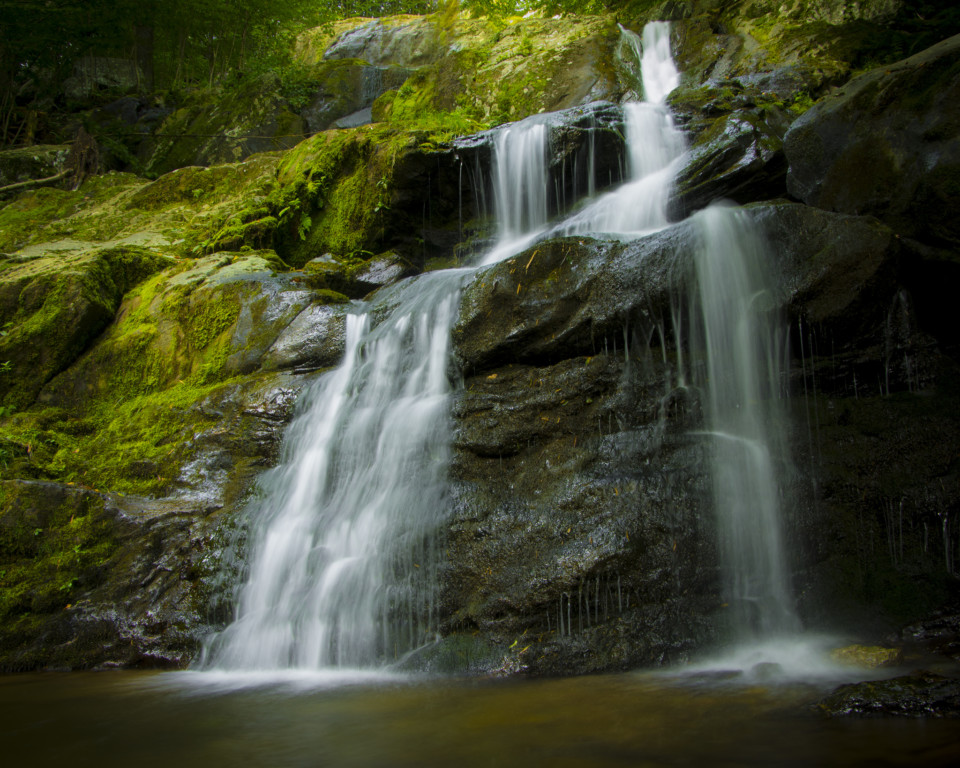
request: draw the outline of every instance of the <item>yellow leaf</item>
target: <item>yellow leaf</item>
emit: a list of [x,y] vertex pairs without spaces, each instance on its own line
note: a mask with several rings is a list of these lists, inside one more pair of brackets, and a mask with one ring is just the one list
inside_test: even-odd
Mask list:
[[488,378],[486,379],[491,380],[496,379],[498,376],[497,372],[492,374],[486,377]]

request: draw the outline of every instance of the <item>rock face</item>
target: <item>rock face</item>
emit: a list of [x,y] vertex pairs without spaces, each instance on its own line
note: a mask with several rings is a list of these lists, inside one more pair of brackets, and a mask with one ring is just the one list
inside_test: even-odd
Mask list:
[[[956,589],[959,481],[958,334],[951,309],[957,287],[955,163],[955,40],[868,72],[813,104],[830,85],[842,83],[865,43],[842,47],[858,24],[881,25],[897,4],[860,2],[840,13],[828,3],[792,3],[784,16],[675,3],[675,41],[689,70],[671,102],[690,145],[670,208],[677,225],[628,242],[580,237],[548,238],[498,265],[478,270],[463,289],[450,376],[464,379],[454,398],[450,507],[440,571],[439,642],[406,661],[411,668],[509,674],[584,673],[677,661],[726,636],[701,391],[675,375],[690,349],[691,260],[700,234],[688,215],[722,196],[742,205],[764,239],[776,284],[762,302],[784,318],[790,442],[795,465],[782,487],[796,609],[808,626],[837,625],[877,638],[941,602]],[[151,182],[122,173],[92,177],[78,190],[34,189],[0,208],[0,390],[0,668],[185,665],[205,633],[230,617],[236,516],[261,470],[273,464],[299,389],[341,357],[350,303],[425,269],[460,265],[490,242],[493,123],[549,111],[550,216],[573,210],[588,187],[586,153],[592,150],[593,190],[617,184],[623,176],[620,97],[637,90],[612,19],[530,19],[498,29],[488,20],[403,18],[321,29],[299,41],[299,57],[312,74],[308,98],[296,109],[266,81],[233,104],[182,106],[153,139],[155,169],[244,157],[243,162],[177,169]],[[192,150],[167,139],[207,116],[212,142]],[[929,713],[913,683],[900,681],[888,708]],[[862,690],[829,706],[837,711],[877,711]],[[921,687],[947,702],[955,683],[923,678]],[[321,131],[281,153],[272,137]],[[823,49],[806,45],[821,30]],[[354,127],[326,129],[347,117]]]
[[848,82],[837,94],[827,97],[796,121],[786,136],[784,147],[790,166],[787,182],[789,193],[811,205],[845,213],[877,216],[901,233],[953,248],[960,242],[960,229],[953,213],[960,201],[960,148],[956,140],[960,126],[960,35],[889,67],[872,71]]

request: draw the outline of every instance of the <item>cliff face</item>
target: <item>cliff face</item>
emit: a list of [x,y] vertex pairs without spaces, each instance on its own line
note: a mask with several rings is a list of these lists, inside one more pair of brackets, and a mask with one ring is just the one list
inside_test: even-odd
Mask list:
[[[548,240],[476,275],[465,289],[453,346],[464,385],[455,396],[451,507],[440,584],[440,644],[410,662],[426,668],[573,673],[661,663],[717,640],[725,627],[702,410],[696,392],[670,386],[669,369],[687,342],[662,328],[676,296],[691,289],[684,271],[697,235],[686,217],[719,197],[741,203],[766,239],[777,282],[772,306],[790,327],[789,439],[796,469],[784,486],[792,577],[803,620],[871,634],[940,604],[955,587],[958,518],[958,339],[949,308],[958,283],[958,37],[912,52],[900,28],[901,3],[795,3],[784,12],[763,4],[670,3],[647,14],[673,18],[673,45],[684,79],[669,100],[689,147],[669,208],[677,225],[628,243],[575,237]],[[620,182],[622,101],[638,94],[634,64],[613,18],[446,21],[404,17],[350,22],[303,36],[296,49],[312,77],[309,96],[291,105],[264,83],[261,93],[179,108],[141,145],[154,169],[171,171],[152,182],[123,172],[90,177],[78,188],[15,189],[0,212],[0,465],[0,666],[7,670],[108,665],[185,665],[205,633],[229,617],[231,528],[258,472],[272,465],[299,389],[340,359],[349,302],[420,271],[456,265],[484,247],[491,230],[485,187],[495,124],[550,111],[551,214],[567,209],[586,189],[579,175],[591,150],[599,188]],[[63,166],[62,153],[45,147],[31,172],[18,157],[0,158],[0,178],[17,182],[51,176]],[[176,134],[209,132],[217,140],[196,146]]]

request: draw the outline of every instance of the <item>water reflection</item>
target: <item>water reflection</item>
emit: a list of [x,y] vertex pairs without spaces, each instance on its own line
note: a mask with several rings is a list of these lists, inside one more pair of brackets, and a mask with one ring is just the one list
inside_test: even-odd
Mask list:
[[120,672],[31,675],[0,678],[0,721],[5,765],[56,766],[315,766],[583,766],[956,765],[960,758],[954,722],[879,719],[825,720],[806,706],[825,692],[823,686],[722,682],[716,674],[675,675],[631,674],[538,681],[420,680],[341,673],[267,681],[239,689],[225,677],[218,683],[210,675]]

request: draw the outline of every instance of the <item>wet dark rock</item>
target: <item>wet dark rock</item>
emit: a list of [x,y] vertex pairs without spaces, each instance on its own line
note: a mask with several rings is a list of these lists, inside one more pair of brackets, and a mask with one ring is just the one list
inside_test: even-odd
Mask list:
[[315,304],[306,308],[286,327],[263,357],[263,367],[269,369],[277,368],[314,369],[336,365],[341,358],[345,342],[345,321],[346,309],[342,306],[332,306],[324,304]]
[[551,239],[479,273],[465,289],[459,319],[454,329],[455,353],[462,368],[469,372],[505,361],[548,361],[575,355],[591,355],[605,350],[623,336],[625,325],[647,327],[654,325],[669,308],[670,291],[684,278],[684,243],[688,250],[696,233],[687,223],[627,244],[576,237]]
[[782,150],[782,131],[778,131],[751,111],[741,110],[715,120],[713,125],[698,137],[678,175],[668,211],[671,218],[680,219],[718,199],[727,199],[741,204],[783,196],[785,191],[786,163]]
[[943,607],[927,618],[904,628],[898,635],[903,641],[920,644],[931,650],[951,657],[960,661],[960,611],[955,604]]
[[468,379],[453,408],[457,426],[453,467],[454,510],[446,535],[447,562],[441,575],[443,629],[455,638],[475,633],[504,650],[493,671],[556,674],[622,669],[677,660],[715,636],[716,624],[710,617],[720,610],[712,521],[702,510],[710,504],[704,442],[671,428],[669,414],[662,411],[661,371],[653,364],[630,367],[619,356],[602,354],[591,358],[571,358],[549,366],[511,365],[489,367]]
[[830,717],[857,716],[892,716],[922,718],[960,717],[960,679],[923,671],[886,680],[865,682],[842,686],[816,704],[814,709]]
[[785,137],[784,148],[790,167],[786,183],[791,194],[810,205],[846,213],[876,216],[899,232],[929,243],[957,245],[960,233],[954,212],[960,204],[960,150],[955,139],[960,131],[960,73],[960,37],[953,37],[905,60],[870,71],[854,79],[815,105],[795,122]]

